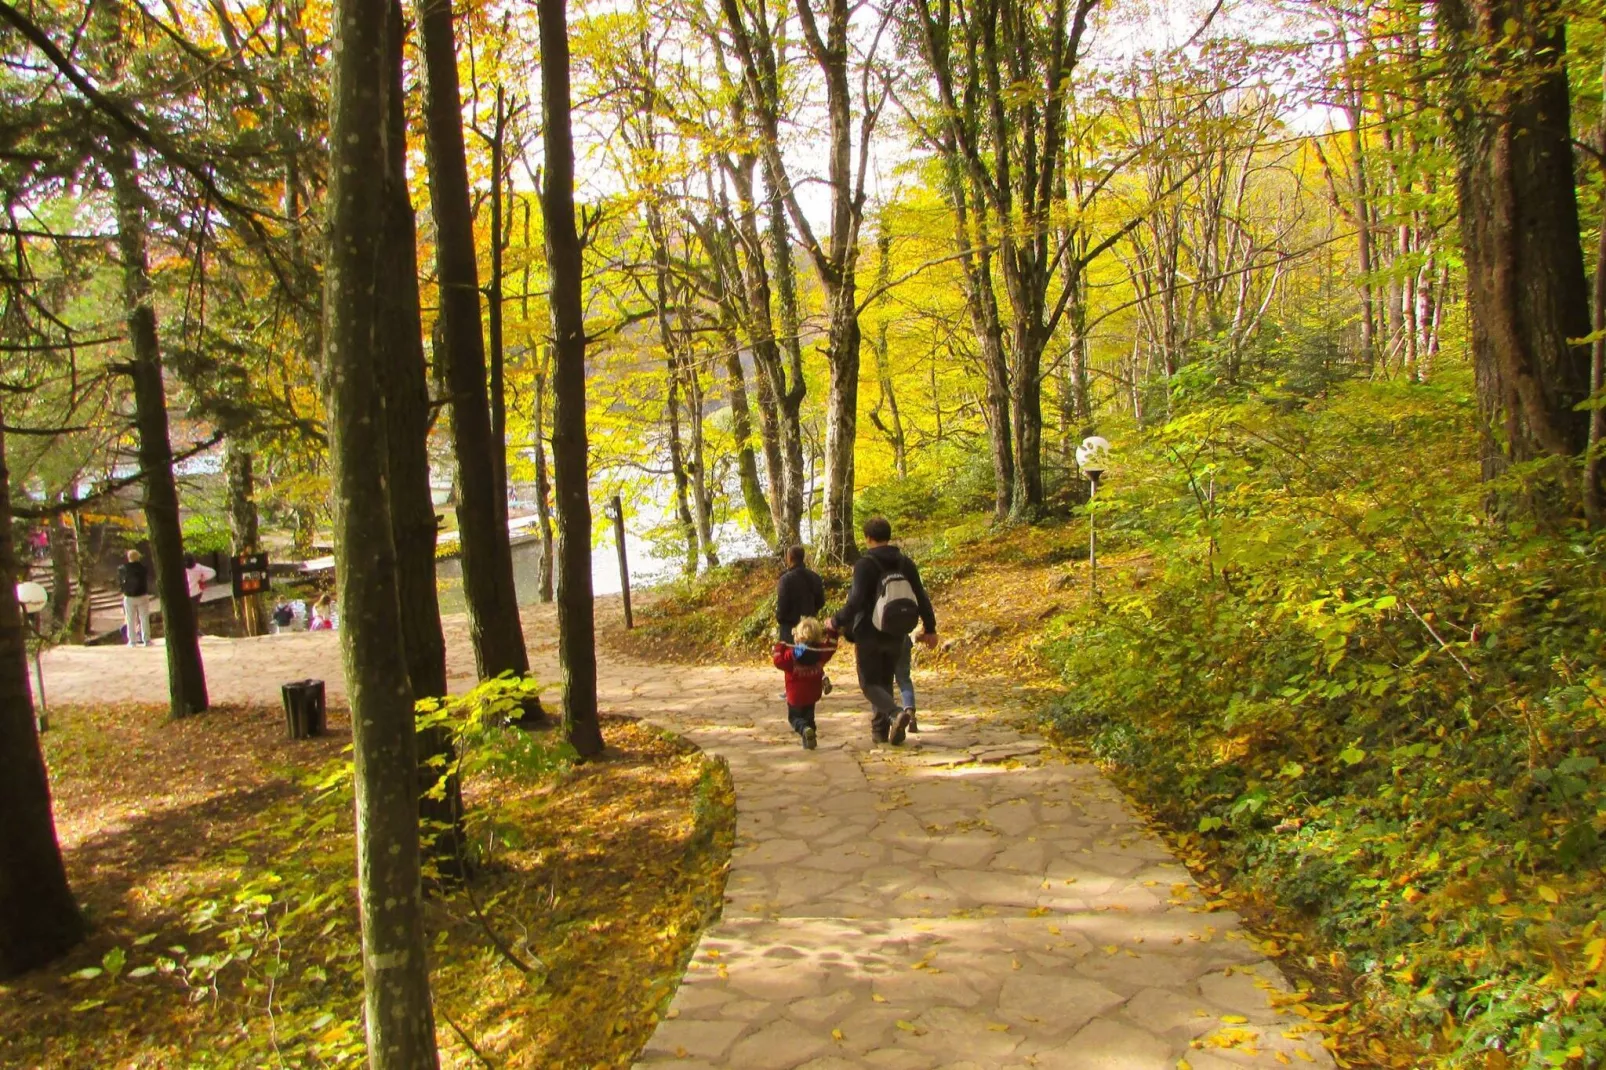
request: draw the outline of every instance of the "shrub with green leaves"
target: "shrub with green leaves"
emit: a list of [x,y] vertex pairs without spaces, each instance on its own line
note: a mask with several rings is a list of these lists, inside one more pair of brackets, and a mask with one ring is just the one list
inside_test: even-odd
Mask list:
[[1488,1057],[1526,1067],[1595,1065],[1606,1058],[1606,882],[1602,882],[1606,673],[1606,540],[1569,524],[1540,525],[1520,506],[1492,516],[1488,503],[1544,496],[1555,475],[1537,466],[1512,471],[1496,486],[1479,481],[1476,410],[1465,380],[1448,373],[1438,385],[1349,384],[1320,401],[1268,393],[1193,409],[1128,449],[1100,507],[1102,518],[1151,551],[1153,579],[1056,621],[1049,652],[1068,689],[1045,713],[1055,730],[1091,752],[1167,822],[1209,842],[1235,869],[1237,885],[1304,916],[1360,977],[1373,1009],[1390,1017],[1436,1065],[1482,1065]]

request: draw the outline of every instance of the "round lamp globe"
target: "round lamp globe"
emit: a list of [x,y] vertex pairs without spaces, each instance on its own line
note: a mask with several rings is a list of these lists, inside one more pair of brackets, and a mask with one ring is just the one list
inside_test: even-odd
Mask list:
[[24,581],[16,585],[16,598],[26,613],[37,613],[44,609],[49,600],[49,593],[43,585],[33,581]]
[[1100,436],[1086,437],[1076,451],[1076,458],[1079,468],[1091,479],[1096,481],[1107,468],[1111,445],[1108,440]]

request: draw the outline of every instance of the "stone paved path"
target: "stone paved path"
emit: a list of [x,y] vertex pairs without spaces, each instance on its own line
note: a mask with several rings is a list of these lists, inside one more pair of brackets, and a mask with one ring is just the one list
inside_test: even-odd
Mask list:
[[[922,728],[904,749],[872,745],[858,696],[845,686],[820,705],[821,749],[805,753],[786,727],[778,672],[750,669],[648,666],[608,659],[598,668],[604,708],[664,722],[729,761],[737,791],[738,827],[723,919],[705,933],[673,1004],[639,1059],[639,1068],[759,1070],[1170,1070],[1184,1061],[1196,1070],[1333,1064],[1316,1034],[1279,1006],[1286,982],[1226,911],[1207,912],[1189,874],[1128,810],[1119,793],[1093,767],[1056,760],[998,716],[1006,683],[924,688]],[[276,701],[279,682],[315,674],[341,693],[337,636],[323,633],[204,643],[214,701]],[[165,700],[165,669],[160,649],[78,648],[54,651],[44,659],[47,682],[56,701]],[[526,614],[536,672],[555,678],[548,612]],[[462,620],[447,628],[454,667],[468,667]],[[852,665],[837,663],[835,676],[846,684]]]

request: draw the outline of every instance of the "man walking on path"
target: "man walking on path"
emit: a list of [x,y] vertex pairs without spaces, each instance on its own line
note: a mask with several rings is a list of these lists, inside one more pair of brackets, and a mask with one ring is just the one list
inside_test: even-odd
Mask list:
[[117,578],[120,591],[123,597],[127,644],[149,646],[151,641],[150,620],[150,578],[149,571],[138,550],[128,550],[124,564],[119,565]]
[[875,741],[902,745],[914,714],[900,708],[893,691],[894,676],[905,639],[917,621],[924,626],[919,641],[929,648],[937,644],[937,630],[934,613],[914,562],[891,542],[891,524],[879,515],[866,521],[862,529],[868,547],[854,566],[852,584],[845,604],[832,619],[831,630],[856,644],[860,687],[872,708],[872,734]]
[[788,566],[778,581],[776,599],[776,617],[779,628],[778,641],[788,644],[794,643],[794,630],[799,621],[806,617],[817,617],[824,608],[825,600],[823,581],[820,575],[806,566],[804,546],[794,545],[787,550],[786,559]]

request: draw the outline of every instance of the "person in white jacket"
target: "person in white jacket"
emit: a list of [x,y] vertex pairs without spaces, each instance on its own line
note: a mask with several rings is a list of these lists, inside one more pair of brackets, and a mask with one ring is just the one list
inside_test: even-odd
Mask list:
[[193,604],[199,608],[202,593],[205,587],[216,575],[216,570],[198,561],[193,554],[185,554],[185,572],[189,597]]

